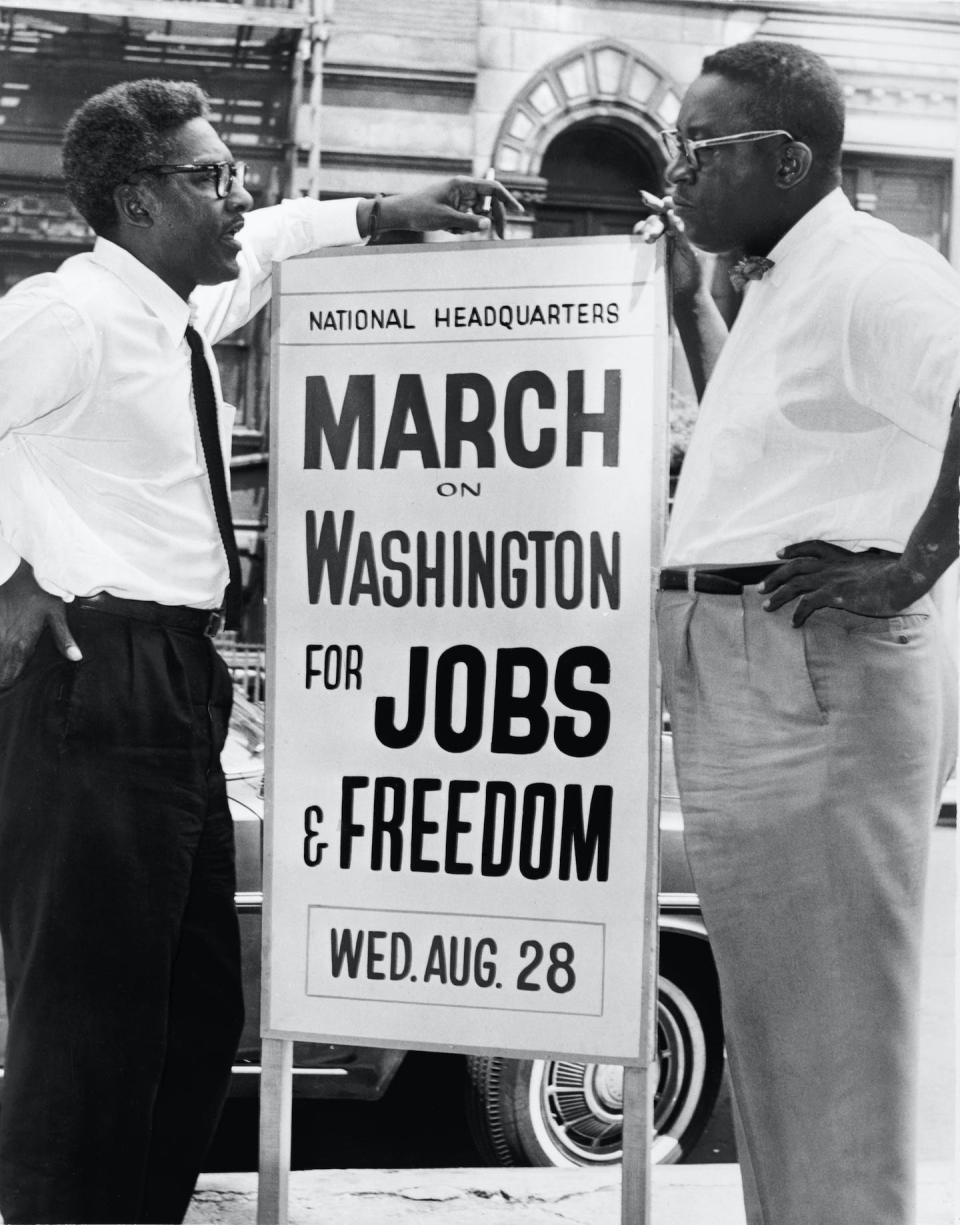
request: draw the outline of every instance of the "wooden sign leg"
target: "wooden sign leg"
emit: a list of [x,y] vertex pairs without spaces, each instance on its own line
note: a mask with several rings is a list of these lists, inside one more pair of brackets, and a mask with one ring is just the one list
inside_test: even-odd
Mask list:
[[656,1086],[650,1082],[656,1065],[624,1068],[623,1119],[623,1150],[621,1204],[621,1225],[649,1225],[651,1218],[651,1158],[653,1134],[653,1092]]
[[264,1038],[262,1042],[259,1127],[258,1225],[287,1225],[288,1215],[292,1112],[292,1041]]

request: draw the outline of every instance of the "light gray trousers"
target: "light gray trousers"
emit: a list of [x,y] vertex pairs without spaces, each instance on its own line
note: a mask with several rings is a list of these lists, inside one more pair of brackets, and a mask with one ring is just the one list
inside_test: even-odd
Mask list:
[[912,1225],[914,1209],[917,1020],[923,895],[929,842],[941,789],[957,752],[956,671],[940,615],[928,598],[889,621],[822,609],[796,630],[788,609],[765,613],[756,587],[738,596],[663,592],[659,597],[658,626],[665,698],[671,718],[687,850],[720,977],[729,1065],[739,1117],[738,1146],[749,1225]]

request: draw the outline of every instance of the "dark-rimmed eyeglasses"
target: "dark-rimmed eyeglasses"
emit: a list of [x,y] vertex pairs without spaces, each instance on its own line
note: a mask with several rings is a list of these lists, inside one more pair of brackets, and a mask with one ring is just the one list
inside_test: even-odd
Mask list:
[[230,162],[178,164],[164,164],[141,167],[134,174],[149,173],[164,175],[181,174],[205,174],[214,185],[217,197],[222,199],[227,197],[235,186],[242,190],[244,186],[247,167],[245,162]]
[[719,137],[696,140],[691,140],[682,136],[676,128],[660,131],[660,139],[670,160],[681,158],[693,169],[700,169],[699,150],[705,148],[752,142],[779,136],[794,140],[790,133],[782,129],[750,131]]

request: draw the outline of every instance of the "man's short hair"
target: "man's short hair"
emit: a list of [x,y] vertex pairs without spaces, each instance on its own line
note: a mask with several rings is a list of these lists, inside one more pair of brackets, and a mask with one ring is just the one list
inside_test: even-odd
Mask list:
[[727,47],[704,58],[701,73],[721,75],[752,90],[750,123],[758,129],[785,129],[797,140],[807,144],[824,166],[834,169],[839,165],[843,140],[845,107],[842,88],[834,70],[821,56],[799,45],[759,39]]
[[98,235],[109,232],[118,220],[112,192],[140,168],[168,161],[172,135],[188,121],[209,116],[207,95],[194,83],[151,79],[143,79],[116,85],[84,102],[70,119],[65,132],[62,157],[67,193],[78,210]]

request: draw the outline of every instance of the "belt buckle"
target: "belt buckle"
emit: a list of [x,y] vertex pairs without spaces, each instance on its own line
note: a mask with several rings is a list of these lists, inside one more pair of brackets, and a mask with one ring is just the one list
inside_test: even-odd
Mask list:
[[208,620],[203,632],[206,637],[214,638],[221,632],[224,622],[224,615],[222,609],[218,609],[210,612]]

